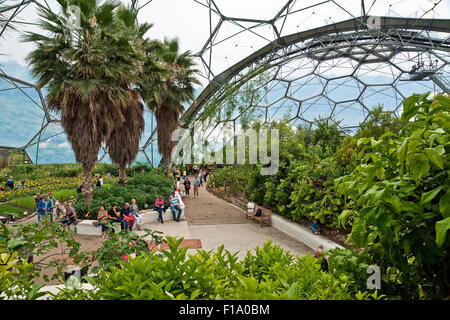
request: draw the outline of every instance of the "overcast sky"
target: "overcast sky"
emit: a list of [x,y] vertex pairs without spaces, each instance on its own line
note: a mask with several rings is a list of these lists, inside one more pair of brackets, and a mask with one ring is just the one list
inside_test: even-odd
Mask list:
[[[181,43],[181,50],[189,50],[193,53],[199,52],[206,42],[210,34],[210,26],[213,30],[219,21],[219,15],[214,12],[209,16],[208,0],[154,0],[142,8],[138,17],[140,21],[152,22],[155,26],[148,32],[147,37],[160,39],[178,37]],[[272,26],[265,25],[246,31],[242,28],[255,26],[255,23],[241,22],[237,25],[229,21],[225,21],[214,39],[216,44],[213,48],[212,56],[209,58],[209,50],[202,56],[207,63],[211,58],[213,71],[216,75],[276,38]],[[277,20],[276,25],[282,36],[305,30],[348,19],[361,14],[361,0],[338,0],[334,1],[314,0],[296,0],[290,9],[291,14],[284,18]],[[450,0],[365,0],[365,6],[370,15],[436,18],[450,18]],[[274,17],[286,3],[286,0],[215,0],[217,8],[213,5],[214,11],[219,10],[223,15],[228,17],[266,20]],[[33,47],[30,43],[21,43],[18,39],[21,30],[39,30],[35,27],[27,24],[17,24],[18,31],[9,31],[0,42],[0,61],[14,60],[25,66],[25,57]],[[24,22],[36,22],[36,5],[30,4],[19,12],[17,19]],[[57,11],[58,6],[55,0],[37,0],[43,4],[47,4]],[[6,0],[7,5],[15,4],[19,0]],[[205,70],[198,58],[199,68],[206,75]],[[149,0],[138,0],[141,6],[146,4]],[[439,3],[434,10],[429,11],[434,7],[435,3]],[[124,3],[130,3],[130,0],[123,0]],[[233,33],[238,35],[229,38]]]

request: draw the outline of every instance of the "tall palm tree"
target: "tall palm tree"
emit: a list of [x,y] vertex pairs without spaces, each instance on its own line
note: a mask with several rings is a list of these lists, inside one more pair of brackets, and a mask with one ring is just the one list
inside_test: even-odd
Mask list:
[[126,121],[124,124],[116,126],[106,144],[109,148],[109,154],[112,161],[119,165],[119,184],[124,185],[127,183],[126,171],[125,169],[127,164],[130,164],[135,159],[138,152],[140,139],[145,126],[144,115],[144,105],[139,101],[140,97],[139,93],[130,89],[126,94],[130,95],[129,102],[123,114]]
[[[145,88],[142,92],[142,96],[150,109],[155,115],[157,125],[158,151],[162,156],[164,163],[164,174],[168,177],[169,170],[169,166],[172,150],[177,142],[171,140],[172,132],[177,129],[180,115],[184,111],[183,103],[194,100],[194,84],[201,84],[194,76],[198,72],[194,67],[194,63],[190,51],[180,53],[178,39],[166,39],[162,42],[154,42],[152,49],[147,56],[149,60],[155,59],[157,63],[162,70],[158,77],[151,82],[149,87]],[[150,63],[148,67],[151,69],[156,67]]]
[[[125,169],[127,164],[131,164],[138,152],[140,139],[145,127],[144,114],[144,107],[141,101],[141,97],[139,92],[133,83],[127,83],[125,82],[120,85],[126,92],[128,96],[128,100],[127,104],[122,106],[123,108],[122,114],[123,114],[125,121],[123,124],[115,126],[109,138],[106,142],[111,160],[119,166],[119,184],[124,185],[127,183],[126,171]],[[154,77],[153,73],[149,74],[144,66],[145,60],[145,49],[149,47],[150,41],[144,38],[145,33],[152,27],[152,24],[145,23],[138,25],[136,22],[136,29],[130,34],[130,38],[134,37],[138,46],[137,50],[142,54],[140,66],[135,69],[136,75],[135,81],[144,82],[150,81]],[[132,10],[133,14],[129,19],[136,19],[137,10]]]
[[[23,41],[34,42],[37,48],[28,55],[27,59],[32,68],[32,73],[37,79],[37,86],[41,88],[46,86],[48,93],[46,98],[48,107],[61,114],[61,124],[73,149],[76,160],[83,165],[83,191],[86,204],[90,204],[93,194],[91,171],[97,160],[100,145],[109,139],[115,127],[124,123],[123,106],[127,105],[129,95],[121,84],[132,83],[137,75],[135,71],[141,63],[139,51],[135,49],[135,38],[130,39],[130,34],[135,28],[135,21],[127,10],[112,2],[97,4],[96,0],[58,0],[62,13],[58,15],[43,7],[39,8],[39,25],[45,33],[26,32]],[[80,24],[76,28],[70,22],[72,17],[68,11],[76,5],[80,12]]]

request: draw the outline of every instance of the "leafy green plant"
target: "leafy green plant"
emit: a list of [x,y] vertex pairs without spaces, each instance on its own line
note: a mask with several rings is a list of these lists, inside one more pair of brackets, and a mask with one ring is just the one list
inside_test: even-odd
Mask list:
[[74,255],[74,262],[84,269],[96,274],[101,270],[105,270],[109,271],[112,267],[119,266],[124,260],[123,256],[130,256],[132,253],[138,256],[148,254],[150,253],[146,239],[150,236],[151,238],[151,242],[155,245],[161,244],[163,239],[160,232],[155,230],[144,229],[144,234],[138,236],[138,235],[128,230],[123,230],[118,233],[111,232],[111,228],[107,235],[106,240],[102,242],[102,246],[96,250],[80,252]]
[[[353,292],[361,291],[364,292],[367,287],[367,280],[368,276],[367,271],[369,266],[374,264],[372,258],[366,253],[360,253],[350,250],[336,248],[328,251],[328,258],[329,272],[333,274],[334,276],[342,279],[348,284],[348,288]],[[386,278],[382,279],[386,281]],[[384,287],[383,283],[381,287]]]
[[[197,253],[188,255],[187,248],[179,248],[182,239],[167,237],[168,250],[153,251],[130,260],[100,271],[99,277],[88,279],[95,286],[93,291],[80,290],[64,291],[58,298],[64,298],[69,296],[75,299],[80,296],[91,299],[137,300],[166,299],[252,299],[350,299],[355,298],[349,292],[345,283],[331,275],[321,271],[317,259],[310,256],[295,258],[289,253],[267,241],[261,249],[257,248],[254,254],[248,252],[246,258],[247,262],[238,261],[237,254],[228,251],[222,246],[213,251],[197,250]],[[282,258],[276,265],[271,264],[278,258]],[[255,261],[258,265],[250,270]]]
[[449,167],[450,101],[448,97],[438,96],[430,100],[427,94],[420,95],[416,94],[405,100],[402,120],[405,124],[399,134],[388,132],[382,135],[379,140],[372,138],[361,138],[357,144],[364,146],[359,155],[361,162],[351,174],[335,180],[338,189],[346,198],[346,204],[351,206],[340,215],[339,219],[343,224],[349,216],[354,216],[351,235],[354,246],[365,247],[382,270],[393,269],[400,287],[403,295],[418,297],[420,287],[432,296],[446,296],[449,283],[447,272],[449,268],[448,251],[450,240],[446,233],[449,227],[450,204]]
[[96,220],[100,205],[104,205],[109,209],[112,203],[115,203],[119,208],[126,202],[131,203],[131,199],[135,199],[140,210],[144,209],[146,204],[152,209],[155,199],[161,194],[167,201],[172,190],[172,180],[164,178],[163,175],[155,175],[153,171],[150,172],[144,174],[140,173],[135,176],[129,178],[127,185],[123,186],[120,186],[116,183],[111,184],[109,187],[100,189],[95,189],[93,198],[90,206],[87,207],[82,197],[78,197],[78,200],[72,205],[80,218]]
[[[68,231],[58,223],[50,223],[46,217],[47,221],[40,223],[18,223],[11,225],[0,224],[0,252],[4,267],[0,268],[2,273],[2,279],[0,287],[0,294],[9,298],[17,297],[19,299],[34,299],[42,295],[38,291],[41,287],[34,284],[34,280],[41,275],[42,270],[52,267],[56,267],[57,271],[51,278],[63,281],[63,270],[67,265],[66,256],[73,257],[78,252],[80,245],[73,237],[73,231]],[[42,277],[44,281],[49,282],[48,276],[44,275]],[[56,253],[49,254],[53,249],[58,249]]]

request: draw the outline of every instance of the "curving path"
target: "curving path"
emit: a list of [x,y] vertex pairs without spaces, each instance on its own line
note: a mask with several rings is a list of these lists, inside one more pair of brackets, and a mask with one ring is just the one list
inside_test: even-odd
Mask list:
[[[190,197],[185,198],[185,214],[189,231],[190,237],[201,239],[202,245],[202,249],[209,250],[214,249],[223,244],[228,251],[239,251],[239,257],[243,258],[247,250],[252,250],[257,246],[262,246],[264,242],[270,239],[276,244],[289,251],[293,254],[306,255],[311,249],[301,242],[291,237],[275,228],[266,226],[262,229],[258,222],[254,220],[245,218],[245,212],[241,209],[232,205],[208,192],[204,184],[200,189],[198,198],[193,199],[193,188]],[[194,179],[191,177],[191,184]]]

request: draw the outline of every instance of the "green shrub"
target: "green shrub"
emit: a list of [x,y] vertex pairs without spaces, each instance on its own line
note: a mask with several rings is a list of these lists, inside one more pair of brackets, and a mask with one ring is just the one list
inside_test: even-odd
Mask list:
[[[329,272],[331,273],[336,277],[341,278],[348,283],[348,287],[352,292],[365,291],[367,287],[367,279],[369,275],[367,273],[368,267],[375,264],[370,256],[366,253],[360,253],[350,250],[345,250],[338,248],[336,248],[328,251],[329,257],[328,256]],[[386,283],[386,278],[382,276],[382,280]],[[382,283],[382,290],[385,287]]]
[[[169,250],[162,250],[160,254],[154,251],[131,260],[127,263],[121,261],[119,266],[112,266],[109,271],[102,270],[95,286],[97,291],[90,293],[91,299],[138,300],[191,299],[241,299],[245,300],[276,299],[351,299],[355,297],[348,290],[346,284],[333,276],[322,272],[316,259],[310,256],[293,258],[289,253],[267,242],[263,248],[247,255],[248,261],[260,261],[259,268],[253,268],[252,272],[245,263],[237,260],[237,253],[232,254],[222,246],[214,251],[197,250],[196,254],[187,255],[187,248],[177,248],[183,239],[168,238]],[[276,264],[270,267],[270,262],[278,257],[285,257]],[[253,277],[254,271],[262,277]]]
[[117,165],[105,163],[97,163],[92,170],[92,173],[93,175],[98,174],[102,175],[105,179],[106,178],[108,171],[111,175],[112,176],[116,176],[116,178],[119,174],[119,169]]
[[343,224],[349,217],[355,217],[352,226],[351,238],[355,248],[364,247],[385,274],[389,270],[398,276],[393,291],[399,292],[403,297],[416,298],[423,296],[424,292],[432,297],[447,297],[450,283],[448,272],[450,266],[448,256],[450,241],[447,231],[450,227],[450,178],[449,174],[450,152],[450,101],[449,97],[437,96],[430,100],[428,94],[411,96],[404,101],[402,119],[406,124],[398,135],[389,131],[382,135],[379,140],[372,137],[359,139],[358,144],[364,146],[359,155],[361,162],[355,169],[352,174],[336,179],[337,188],[346,198],[347,209],[339,217]]
[[96,219],[98,211],[100,210],[100,205],[105,205],[109,209],[111,208],[111,204],[115,203],[119,209],[121,208],[125,202],[131,203],[131,199],[136,199],[136,203],[140,210],[144,209],[146,204],[150,208],[152,208],[157,197],[161,194],[167,202],[172,190],[172,179],[165,179],[163,175],[156,175],[152,172],[143,174],[137,174],[135,177],[129,178],[127,185],[121,186],[116,183],[112,183],[109,187],[100,189],[94,189],[94,193],[92,201],[89,207],[85,205],[84,200],[80,195],[79,198],[74,205],[77,215],[86,219]]

